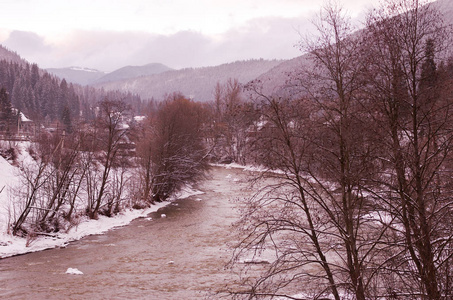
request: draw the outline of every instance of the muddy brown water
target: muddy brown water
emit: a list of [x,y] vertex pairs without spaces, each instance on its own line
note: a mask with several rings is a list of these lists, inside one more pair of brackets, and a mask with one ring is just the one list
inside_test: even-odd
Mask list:
[[[5,299],[220,299],[218,292],[234,281],[235,276],[225,265],[231,257],[232,251],[227,245],[231,242],[232,223],[237,219],[238,215],[234,202],[229,200],[249,194],[242,170],[215,167],[200,188],[205,194],[193,196],[186,199],[176,201],[150,216],[152,220],[145,218],[134,220],[130,225],[112,230],[105,234],[90,236],[59,249],[53,249],[0,260],[0,298]],[[68,268],[78,268],[84,275],[70,275],[65,273]],[[166,214],[167,218],[160,218],[161,214]]]

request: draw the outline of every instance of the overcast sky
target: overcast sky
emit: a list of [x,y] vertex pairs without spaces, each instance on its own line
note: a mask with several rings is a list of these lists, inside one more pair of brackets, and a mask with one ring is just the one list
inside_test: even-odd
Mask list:
[[[298,56],[300,52],[295,46],[299,39],[299,32],[303,33],[310,29],[310,21],[320,8],[322,1],[314,0],[104,0],[0,0],[0,43],[29,61],[37,63],[42,68],[77,66],[109,71],[128,65],[143,65],[148,63],[159,62],[173,68],[195,67],[215,65],[240,60],[256,58],[273,59],[286,59]],[[360,18],[375,0],[338,0],[353,17]]]

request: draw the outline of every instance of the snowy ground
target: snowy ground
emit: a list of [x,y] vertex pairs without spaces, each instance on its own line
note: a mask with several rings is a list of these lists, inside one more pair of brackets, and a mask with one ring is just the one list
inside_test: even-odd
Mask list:
[[[13,200],[13,189],[21,188],[19,176],[19,168],[11,165],[4,158],[0,156],[0,254],[0,258],[2,258],[58,247],[63,247],[72,241],[78,240],[85,236],[103,233],[113,228],[126,225],[136,218],[145,217],[150,213],[156,211],[160,208],[170,203],[167,202],[159,203],[147,209],[133,210],[132,209],[124,211],[112,218],[100,216],[98,220],[91,220],[87,218],[80,220],[79,224],[71,228],[66,232],[57,233],[51,236],[38,236],[31,239],[16,237],[8,233],[8,222],[10,218],[12,204]],[[188,187],[174,197],[174,199],[181,199],[186,198],[192,195],[200,194],[201,192]],[[21,145],[22,150],[27,145]]]

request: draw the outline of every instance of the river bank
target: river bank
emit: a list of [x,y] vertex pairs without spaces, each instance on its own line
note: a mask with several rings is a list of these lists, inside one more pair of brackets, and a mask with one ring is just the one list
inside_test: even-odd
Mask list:
[[[145,217],[151,213],[155,212],[169,204],[176,199],[182,199],[203,193],[204,192],[187,187],[173,197],[169,201],[157,203],[146,209],[130,209],[123,211],[113,217],[100,216],[98,220],[91,220],[87,218],[80,219],[77,225],[71,228],[66,232],[60,232],[46,236],[42,235],[28,238],[22,238],[9,234],[6,225],[10,212],[10,208],[8,203],[11,199],[6,196],[8,187],[19,183],[17,176],[17,168],[12,166],[0,156],[0,188],[5,187],[2,198],[0,193],[0,259],[49,249],[53,248],[64,247],[69,243],[90,235],[101,234],[118,227],[125,226],[135,219]],[[249,168],[236,164],[225,165],[223,164],[214,164],[211,166],[227,169],[259,170],[256,168]]]
[[[32,237],[24,238],[13,236],[6,231],[8,230],[3,230],[0,235],[0,258],[3,258],[61,247],[65,247],[71,242],[79,240],[87,236],[104,233],[115,228],[128,225],[132,221],[138,218],[146,217],[151,213],[155,212],[167,205],[171,204],[172,200],[164,202],[157,203],[146,209],[127,209],[112,217],[101,216],[96,220],[91,220],[86,217],[79,220],[79,224],[75,225],[66,232],[61,232],[53,234],[49,234],[48,236],[42,235]],[[182,199],[203,193],[195,189],[187,188],[174,196],[173,199]],[[2,213],[7,215],[7,212]]]
[[59,232],[48,234],[44,233],[23,237],[13,236],[10,232],[10,225],[17,216],[19,210],[21,212],[21,202],[17,199],[18,192],[26,188],[24,183],[23,168],[35,164],[27,149],[31,147],[29,142],[21,142],[16,144],[18,156],[14,166],[0,156],[0,258],[4,258],[59,247],[64,247],[69,243],[90,235],[104,233],[114,228],[127,225],[136,218],[145,217],[149,214],[158,210],[176,199],[186,198],[192,195],[200,194],[201,192],[190,187],[186,187],[167,201],[161,203],[157,203],[148,208],[142,209],[134,209],[126,208],[116,215],[112,217],[101,216],[96,220],[89,219],[85,214],[79,214]]
[[[245,173],[241,170],[213,167],[206,180],[200,183],[199,187],[204,193],[171,202],[145,217],[134,220],[127,226],[108,231],[101,235],[93,235],[71,243],[63,248],[52,249],[3,259],[0,265],[0,297],[11,299],[177,299],[218,299],[221,292],[232,285],[237,276],[225,267],[232,256],[231,244],[234,240],[232,225],[238,218],[237,202],[232,200],[240,198],[250,193]],[[82,275],[74,275],[66,273],[68,269],[81,271]]]

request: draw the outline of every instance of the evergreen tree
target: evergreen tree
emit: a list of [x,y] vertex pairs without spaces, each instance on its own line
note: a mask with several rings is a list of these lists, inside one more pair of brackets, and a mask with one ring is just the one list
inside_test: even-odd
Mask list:
[[428,105],[433,102],[438,95],[436,91],[437,87],[438,74],[436,64],[434,58],[435,48],[434,39],[427,39],[425,47],[425,56],[421,68],[420,82],[419,86],[422,99],[422,105]]
[[35,86],[38,82],[40,77],[39,73],[39,69],[37,65],[38,64],[32,64],[31,71],[31,84],[34,89]]
[[66,133],[72,133],[72,123],[71,114],[69,109],[66,105],[63,109],[61,117],[61,119],[64,125]]
[[8,131],[9,127],[11,126],[14,119],[14,114],[13,112],[11,103],[9,99],[8,94],[5,88],[3,86],[0,90],[0,131]]

